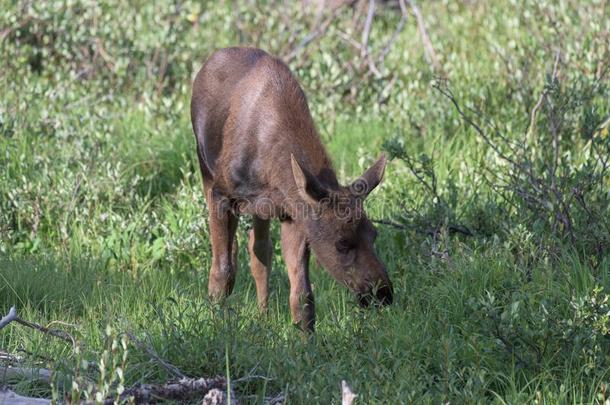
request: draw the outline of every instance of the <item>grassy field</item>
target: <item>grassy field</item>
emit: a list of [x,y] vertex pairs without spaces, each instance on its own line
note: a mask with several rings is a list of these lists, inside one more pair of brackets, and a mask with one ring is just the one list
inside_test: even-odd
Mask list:
[[[400,22],[400,10],[378,4],[369,43],[381,74],[373,74],[344,35],[360,40],[368,3],[363,2],[338,14],[327,30],[289,61],[306,91],[322,136],[343,182],[357,177],[383,150],[392,157],[383,185],[367,201],[369,216],[379,221],[376,249],[386,264],[395,289],[395,304],[384,309],[359,310],[353,297],[311,260],[312,282],[316,299],[317,331],[307,337],[291,324],[288,303],[289,284],[277,242],[274,255],[269,313],[259,315],[245,247],[249,219],[240,220],[239,274],[234,293],[223,305],[212,305],[206,297],[207,275],[211,260],[205,205],[188,110],[191,77],[212,49],[241,42],[287,57],[315,26],[315,13],[285,4],[239,2],[234,12],[232,2],[200,3],[91,1],[30,3],[0,0],[0,80],[0,311],[3,316],[14,305],[22,318],[64,330],[76,338],[78,348],[14,323],[0,330],[0,351],[20,355],[22,365],[53,369],[53,387],[24,380],[11,383],[23,395],[60,398],[83,395],[91,384],[101,391],[142,382],[163,382],[174,377],[147,353],[145,345],[189,376],[230,376],[239,401],[259,404],[281,393],[288,403],[340,403],[340,382],[344,379],[359,396],[355,403],[604,403],[610,395],[610,306],[610,182],[604,158],[610,154],[610,87],[608,82],[610,6],[606,1],[516,1],[420,2],[440,68],[427,63],[415,18],[410,13],[385,58],[378,58]],[[483,135],[467,123],[440,89],[451,89],[461,109],[482,128]],[[126,358],[120,343],[129,334],[137,339],[126,340]],[[278,243],[277,223],[272,232]]]

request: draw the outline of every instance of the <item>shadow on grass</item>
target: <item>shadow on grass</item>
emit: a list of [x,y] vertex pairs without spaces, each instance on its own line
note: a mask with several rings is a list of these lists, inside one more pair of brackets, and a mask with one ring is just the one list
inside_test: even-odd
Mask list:
[[74,316],[82,315],[86,300],[93,295],[105,276],[101,264],[93,261],[68,259],[64,260],[41,257],[21,258],[0,257],[0,308],[6,313],[11,306],[22,307],[28,307],[37,311],[44,312],[51,308],[55,311],[62,310]]

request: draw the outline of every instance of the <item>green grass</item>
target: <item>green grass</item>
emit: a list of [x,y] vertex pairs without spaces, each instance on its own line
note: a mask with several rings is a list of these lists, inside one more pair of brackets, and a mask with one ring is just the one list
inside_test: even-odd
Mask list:
[[[0,308],[16,305],[22,317],[44,324],[58,319],[79,326],[67,329],[81,342],[84,354],[76,355],[62,343],[14,324],[2,332],[2,346],[10,351],[22,348],[60,361],[68,369],[82,356],[95,361],[103,347],[106,324],[118,331],[132,331],[138,336],[148,336],[159,355],[189,375],[224,375],[226,354],[232,378],[261,374],[270,380],[254,379],[234,385],[239,395],[253,401],[283,391],[291,403],[339,401],[339,383],[344,378],[364,402],[462,402],[483,401],[530,402],[541,396],[548,401],[587,402],[606,377],[604,372],[592,381],[570,366],[571,359],[552,358],[563,354],[548,353],[553,369],[520,365],[486,325],[484,314],[477,314],[470,303],[492,294],[501,298],[501,305],[509,304],[513,293],[525,291],[533,297],[563,300],[588,294],[594,285],[592,270],[575,256],[567,255],[564,262],[537,265],[530,276],[502,245],[485,244],[474,248],[456,239],[450,263],[416,253],[423,248],[401,232],[381,227],[377,247],[395,285],[396,303],[386,309],[359,310],[353,297],[312,262],[312,279],[317,305],[317,333],[305,338],[291,323],[287,304],[289,287],[278,244],[274,257],[269,312],[265,317],[257,313],[254,283],[250,276],[245,248],[240,252],[238,281],[234,293],[223,307],[211,306],[206,297],[207,272],[210,262],[199,176],[194,170],[189,153],[181,151],[187,140],[164,145],[153,138],[148,150],[137,150],[138,135],[145,125],[136,121],[125,130],[121,155],[106,156],[127,167],[141,165],[137,170],[126,169],[120,180],[127,182],[134,176],[175,171],[184,173],[179,180],[164,178],[153,184],[140,199],[136,190],[130,207],[102,200],[97,213],[85,221],[73,218],[68,251],[82,253],[71,257],[46,247],[36,256],[10,255],[0,262]],[[170,377],[142,351],[132,347],[129,354],[126,375],[128,381],[161,381]],[[350,125],[329,140],[329,148],[349,179],[357,174],[357,165],[346,157],[358,152],[348,149],[341,159],[345,144],[355,148]],[[391,166],[387,185],[374,194],[376,200],[390,194],[391,176],[400,168]],[[121,217],[109,226],[97,223],[103,212]],[[173,253],[154,251],[156,239],[164,238],[163,249]],[[240,245],[245,247],[244,230],[239,229]],[[383,133],[383,128],[372,125],[367,128]],[[568,302],[563,303],[566,316],[570,314]],[[20,385],[27,393],[32,386]],[[184,128],[179,136],[190,136]]]
[[[465,258],[458,257],[441,272],[431,271],[425,265],[392,259],[391,234],[382,232],[380,254],[387,261],[396,291],[396,303],[387,309],[364,311],[357,309],[352,298],[318,268],[313,269],[313,284],[317,299],[318,328],[315,336],[305,337],[290,323],[287,307],[288,281],[276,254],[269,313],[265,317],[257,314],[253,283],[243,265],[235,293],[223,307],[214,307],[205,299],[204,272],[175,277],[169,268],[162,266],[138,278],[122,273],[105,270],[99,263],[20,260],[2,261],[2,306],[16,304],[22,317],[45,324],[55,319],[78,324],[78,329],[67,329],[82,342],[86,354],[94,358],[103,345],[105,326],[150,336],[153,346],[161,356],[190,375],[223,375],[227,347],[231,376],[263,375],[271,381],[253,380],[235,385],[240,395],[263,395],[284,391],[291,402],[338,400],[339,382],[345,378],[364,402],[428,401],[485,402],[502,398],[509,402],[529,402],[541,395],[553,403],[563,397],[570,402],[587,402],[598,381],[582,388],[581,370],[570,370],[570,359],[554,360],[566,368],[554,370],[529,370],[516,363],[491,332],[479,324],[485,321],[470,308],[469,302],[493,294],[499,296],[525,290],[534,296],[552,298],[588,293],[592,280],[584,281],[571,265],[559,269],[539,268],[532,281],[503,255],[484,253]],[[11,348],[22,347],[34,353],[61,359],[68,364],[75,356],[65,345],[18,326],[12,326],[3,335],[4,344]],[[163,380],[169,376],[144,354],[135,350],[128,356],[127,379],[133,382]],[[535,388],[537,380],[544,386]]]
[[[272,226],[275,248],[268,314],[259,314],[245,246],[249,219],[241,219],[239,229],[239,274],[233,295],[220,306],[207,300],[207,278],[211,260],[205,204],[188,111],[190,77],[214,46],[237,43],[233,12],[224,3],[203,8],[187,0],[174,17],[171,0],[138,3],[133,10],[106,0],[103,12],[93,7],[78,26],[44,2],[24,20],[18,6],[5,0],[7,13],[0,21],[11,29],[0,50],[11,80],[0,80],[0,221],[0,314],[15,306],[21,318],[63,329],[75,337],[78,348],[14,323],[0,331],[0,351],[22,354],[24,364],[54,369],[54,387],[25,381],[11,383],[19,393],[47,397],[69,393],[73,382],[90,378],[101,388],[99,371],[83,369],[82,360],[125,370],[124,385],[163,382],[173,377],[138,344],[130,342],[125,365],[116,344],[127,332],[149,343],[159,356],[191,377],[229,375],[242,403],[260,403],[282,392],[289,403],[340,403],[340,381],[346,380],[362,403],[603,403],[610,380],[610,314],[608,303],[610,256],[592,244],[603,227],[577,228],[584,240],[571,243],[554,237],[545,222],[494,189],[488,174],[506,172],[506,166],[459,117],[450,103],[429,85],[434,77],[424,59],[415,20],[411,17],[386,60],[382,79],[341,70],[344,63],[360,54],[339,40],[334,29],[348,30],[353,14],[342,15],[327,35],[310,45],[310,57],[291,61],[306,91],[323,139],[343,183],[358,177],[393,141],[411,157],[429,156],[444,207],[435,200],[400,157],[390,162],[383,185],[366,202],[370,218],[399,221],[406,230],[380,224],[376,247],[394,283],[395,303],[387,308],[359,309],[353,296],[311,260],[311,277],[316,299],[317,333],[306,337],[291,323],[288,305],[289,284],[279,247],[277,223]],[[562,47],[561,90],[575,96],[566,108],[561,173],[586,166],[593,129],[609,115],[607,78],[595,93],[584,95],[604,51],[604,7],[595,2],[559,1],[549,9],[539,1],[506,1],[488,5],[484,2],[450,3],[420,1],[431,37],[455,92],[463,105],[483,111],[506,137],[519,142],[553,61],[555,47]],[[263,4],[254,10],[242,3],[245,42],[258,40],[274,52],[279,52],[289,28],[278,7]],[[399,21],[396,13],[380,8],[371,36],[371,48],[379,52]],[[427,228],[445,221],[466,224],[475,235],[426,235]],[[610,214],[602,192],[610,187],[606,175],[589,207]],[[540,118],[532,155],[545,150],[546,118]],[[296,7],[288,9],[294,24],[306,24],[312,17]],[[85,53],[104,43],[109,60]],[[378,101],[392,74],[397,76],[385,102]],[[168,61],[168,72],[159,82],[162,57]],[[59,32],[50,43],[37,39]],[[131,31],[123,23],[134,20]]]

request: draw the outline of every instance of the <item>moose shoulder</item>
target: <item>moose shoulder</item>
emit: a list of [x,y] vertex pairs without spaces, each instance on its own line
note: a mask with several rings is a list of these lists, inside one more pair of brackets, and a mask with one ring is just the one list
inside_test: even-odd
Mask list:
[[388,305],[392,300],[392,287],[384,265],[376,255],[373,246],[377,232],[363,210],[363,201],[382,179],[386,163],[384,155],[356,181],[346,187],[339,184],[330,159],[318,135],[309,110],[305,94],[287,66],[280,60],[258,49],[246,48],[227,48],[214,52],[205,63],[194,80],[191,104],[192,123],[197,142],[197,150],[210,217],[209,222],[213,257],[209,280],[208,292],[212,298],[219,299],[231,293],[235,281],[237,250],[236,230],[239,214],[253,215],[253,228],[249,234],[250,267],[255,280],[259,307],[263,310],[267,307],[269,273],[271,268],[272,244],[269,234],[269,221],[277,217],[281,222],[281,246],[290,281],[290,305],[293,321],[310,330],[314,327],[314,301],[309,279],[308,268],[310,250],[314,252],[319,262],[333,277],[356,293],[362,306],[374,299]]

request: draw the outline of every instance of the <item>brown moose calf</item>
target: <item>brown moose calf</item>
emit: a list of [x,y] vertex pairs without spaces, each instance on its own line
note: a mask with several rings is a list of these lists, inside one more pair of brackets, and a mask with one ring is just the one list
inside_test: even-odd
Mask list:
[[210,297],[217,300],[231,293],[237,268],[237,244],[235,236],[239,214],[253,215],[253,228],[249,234],[250,267],[255,280],[259,307],[264,311],[268,298],[268,282],[273,248],[269,233],[270,220],[277,217],[281,222],[281,246],[290,282],[290,305],[293,321],[305,329],[313,330],[314,324],[314,301],[307,268],[311,249],[319,262],[335,279],[344,284],[358,295],[361,305],[367,305],[373,298],[386,305],[392,302],[392,286],[384,265],[374,252],[375,229],[363,210],[363,201],[382,179],[386,163],[384,155],[357,180],[347,187],[339,185],[330,160],[315,129],[305,95],[297,81],[283,62],[258,49],[246,48],[227,48],[214,52],[205,63],[194,80],[191,104],[192,123],[197,142],[197,150],[209,212],[209,222],[213,255],[208,288]]

